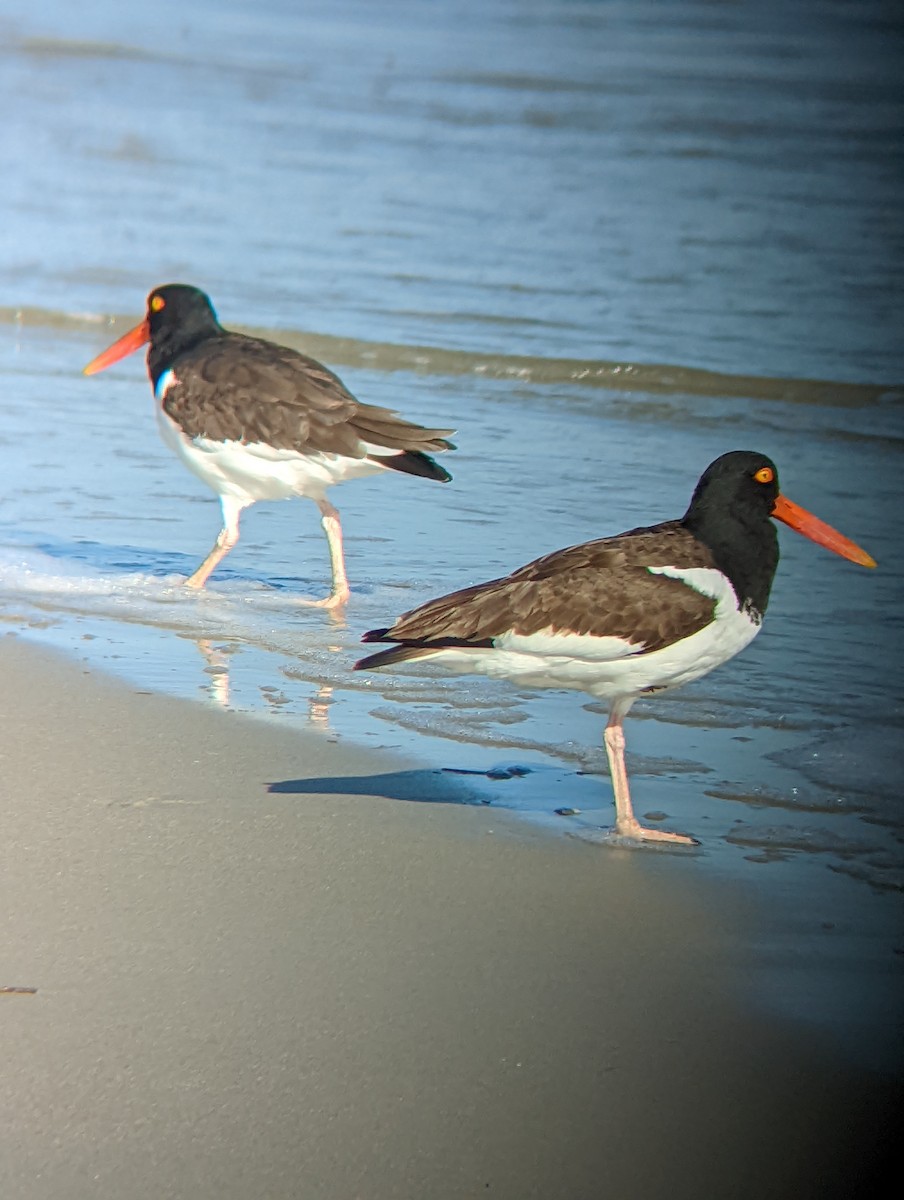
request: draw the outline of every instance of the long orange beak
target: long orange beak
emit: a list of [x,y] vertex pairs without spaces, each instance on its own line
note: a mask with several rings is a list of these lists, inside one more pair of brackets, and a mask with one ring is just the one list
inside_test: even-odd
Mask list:
[[871,568],[876,566],[875,560],[852,541],[821,520],[780,494],[777,498],[771,515],[816,543],[841,556],[860,565]]
[[139,349],[150,341],[150,330],[147,318],[140,324],[120,338],[106,350],[93,359],[83,370],[83,374],[90,375],[103,370]]

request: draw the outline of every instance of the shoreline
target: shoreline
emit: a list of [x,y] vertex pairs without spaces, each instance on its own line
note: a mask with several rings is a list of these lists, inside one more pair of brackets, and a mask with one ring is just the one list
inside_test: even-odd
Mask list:
[[902,1075],[852,1064],[832,1039],[766,1011],[750,997],[764,958],[761,911],[745,890],[712,881],[675,856],[612,851],[535,830],[514,814],[456,802],[460,793],[447,778],[446,802],[410,803],[380,794],[417,796],[436,774],[402,757],[143,691],[7,634],[0,641],[5,930],[0,986],[37,989],[1,995],[6,1082],[0,1113],[4,1191],[27,1200],[121,1197],[184,1196],[389,1200],[393,1197],[624,1198],[641,1200],[738,1194],[739,1179],[751,1194],[826,1197],[866,1194],[890,1142]]

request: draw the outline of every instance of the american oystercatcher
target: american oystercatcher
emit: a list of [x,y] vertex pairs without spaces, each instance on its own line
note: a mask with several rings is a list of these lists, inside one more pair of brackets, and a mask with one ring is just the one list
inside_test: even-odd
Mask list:
[[737,450],[719,457],[701,476],[684,518],[573,546],[539,558],[506,576],[435,599],[403,615],[392,627],[368,631],[362,641],[396,643],[356,663],[355,669],[372,669],[418,659],[434,659],[460,673],[481,673],[531,687],[579,689],[610,704],[604,737],[617,809],[613,838],[695,844],[693,837],[642,826],[634,816],[625,765],[623,721],[635,699],[698,679],[742,650],[759,632],[779,558],[778,535],[770,517],[777,518],[824,547],[863,566],[874,567],[875,561],[851,541],[780,494],[775,464],[762,454]]
[[455,448],[446,438],[453,430],[425,428],[405,420],[391,410],[357,402],[334,373],[313,359],[284,346],[223,329],[207,295],[193,286],[170,284],[153,289],[148,298],[146,319],[85,366],[87,376],[102,370],[149,343],[147,364],[163,439],[198,477],[219,495],[224,525],[209,555],[185,583],[201,590],[212,572],[238,541],[240,513],[255,501],[308,497],[317,504],[329,547],[332,575],[331,596],[316,603],[327,608],[343,605],[349,597],[339,512],[326,498],[326,489],[339,482],[391,470],[447,483],[452,477],[428,455]]

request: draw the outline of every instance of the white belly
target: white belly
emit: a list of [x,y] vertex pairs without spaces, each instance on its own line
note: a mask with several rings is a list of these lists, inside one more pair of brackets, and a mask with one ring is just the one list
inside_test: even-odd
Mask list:
[[457,672],[484,674],[526,686],[582,690],[606,702],[637,695],[649,690],[671,689],[696,680],[740,652],[757,634],[761,622],[738,610],[736,596],[725,578],[717,571],[672,572],[668,574],[693,581],[694,587],[717,600],[714,619],[700,631],[663,649],[647,652],[622,639],[560,633],[549,630],[529,635],[509,633],[495,639],[494,648],[445,649],[430,657]]
[[275,500],[304,497],[320,501],[330,486],[349,479],[365,477],[384,471],[385,467],[368,460],[323,453],[301,454],[296,451],[278,449],[266,444],[217,441],[201,437],[190,439],[162,408],[161,399],[167,388],[158,386],[157,421],[163,440],[190,470],[218,494],[234,497],[245,505],[262,500]]

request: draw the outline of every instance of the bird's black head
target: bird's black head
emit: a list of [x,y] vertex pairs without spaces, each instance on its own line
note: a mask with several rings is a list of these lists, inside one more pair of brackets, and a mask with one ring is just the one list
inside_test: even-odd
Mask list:
[[202,291],[194,286],[183,284],[164,284],[153,289],[147,299],[147,318],[152,336],[174,325],[193,328],[211,329],[220,328],[210,298]]
[[140,324],[122,336],[84,368],[84,374],[91,375],[104,370],[150,342],[147,359],[149,372],[155,387],[160,375],[171,366],[176,357],[206,339],[224,333],[218,322],[209,298],[197,288],[181,284],[167,284],[154,289],[148,297],[146,317]]
[[873,558],[855,543],[780,493],[776,467],[770,458],[758,452],[734,451],[722,456],[709,465],[697,485],[682,524],[709,548],[719,569],[730,579],[741,605],[761,615],[765,610],[779,556],[777,533],[770,517],[776,518],[811,540],[854,563],[868,567],[876,567]]
[[779,493],[778,474],[775,464],[765,454],[749,451],[734,451],[722,455],[708,466],[698,482],[685,518],[685,523],[717,521],[726,516],[746,524],[763,524],[772,514]]
[[146,320],[149,335],[148,368],[155,385],[159,375],[169,368],[178,355],[194,347],[197,343],[222,332],[209,297],[198,288],[183,284],[166,284],[156,288],[148,295]]
[[771,519],[779,494],[777,470],[774,463],[764,454],[747,451],[735,451],[723,455],[710,464],[698,482],[683,522],[693,535],[709,548],[719,569],[729,578],[741,603],[761,616],[765,611],[779,556],[777,533]]

